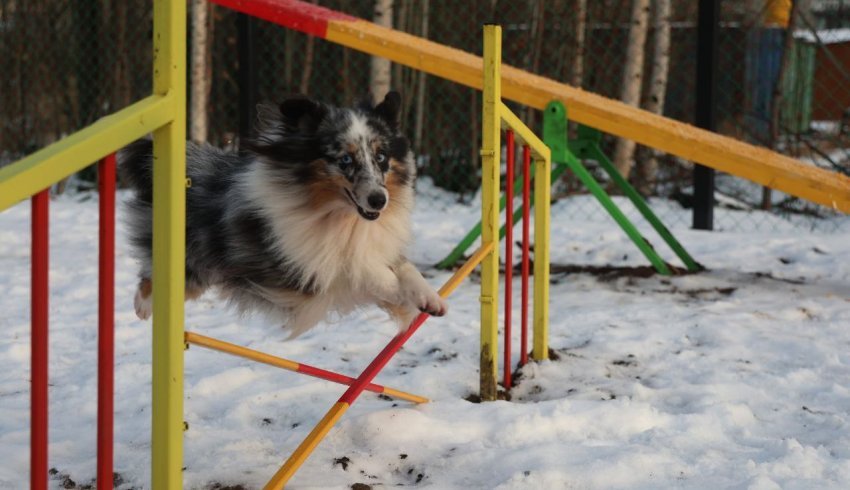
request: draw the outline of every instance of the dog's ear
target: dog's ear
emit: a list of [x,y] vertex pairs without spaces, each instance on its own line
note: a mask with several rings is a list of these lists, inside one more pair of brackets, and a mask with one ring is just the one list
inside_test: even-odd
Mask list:
[[320,123],[327,113],[327,108],[322,104],[302,95],[299,95],[288,98],[281,103],[279,107],[285,129],[289,131],[304,133],[313,133],[317,130]]
[[398,130],[400,127],[400,123],[401,95],[396,91],[391,91],[386,94],[384,101],[374,108],[374,113],[382,119],[394,130]]

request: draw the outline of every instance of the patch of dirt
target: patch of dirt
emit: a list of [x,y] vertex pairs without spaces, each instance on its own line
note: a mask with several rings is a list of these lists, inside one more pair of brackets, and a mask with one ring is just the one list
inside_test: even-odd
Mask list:
[[801,285],[806,284],[806,281],[802,278],[797,279],[779,278],[769,273],[756,272],[749,274],[752,277],[759,279],[765,279],[797,285]]
[[619,359],[615,360],[610,364],[617,366],[631,367],[637,365],[637,361],[635,360],[635,356],[632,354],[628,354],[625,359]]
[[655,293],[672,294],[678,294],[687,296],[692,299],[716,299],[716,296],[730,296],[739,288],[735,287],[722,287],[708,288],[686,289],[681,289],[675,286],[669,289],[656,289],[651,292]]
[[348,467],[351,462],[350,458],[346,457],[348,456],[344,456],[340,458],[335,458],[333,462],[333,466],[337,466],[337,465],[341,466],[344,471],[347,471]]
[[[591,265],[561,264],[553,264],[550,265],[550,275],[555,275],[586,274],[598,277],[600,281],[607,282],[613,281],[620,278],[648,278],[659,274],[653,267],[648,265],[644,266],[617,266],[603,265],[599,266]],[[697,272],[691,272],[686,269],[669,264],[666,264],[674,276],[694,274],[706,270],[703,266],[698,264],[701,270]],[[551,280],[556,283],[560,278]]]
[[[96,481],[94,480],[84,484],[80,484],[74,481],[68,474],[61,472],[54,467],[49,469],[48,473],[51,479],[59,482],[59,488],[65,489],[82,490],[92,490],[96,488]],[[123,476],[118,473],[113,473],[113,486],[117,487],[125,483]],[[216,487],[216,490],[220,488],[223,490],[229,489],[231,487]],[[232,487],[236,490],[245,490],[241,487]]]
[[[511,401],[511,394],[503,389],[497,389],[496,400]],[[463,398],[463,399],[469,402],[478,404],[482,402],[480,395],[476,393],[472,393]]]

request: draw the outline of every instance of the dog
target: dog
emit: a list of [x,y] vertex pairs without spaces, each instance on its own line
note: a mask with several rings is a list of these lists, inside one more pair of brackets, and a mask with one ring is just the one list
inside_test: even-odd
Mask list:
[[[411,215],[414,199],[415,164],[409,142],[400,131],[400,94],[391,91],[377,107],[370,100],[352,108],[334,107],[301,95],[288,98],[279,105],[259,105],[255,136],[239,152],[222,150],[210,145],[187,143],[186,164],[190,184],[186,197],[186,300],[197,298],[210,288],[217,288],[224,299],[243,313],[262,312],[281,322],[294,338],[335,314],[343,315],[371,303],[387,311],[403,330],[421,311],[437,317],[447,313],[447,305],[404,254],[411,238]],[[128,223],[131,245],[141,265],[134,303],[138,318],[149,319],[152,311],[152,141],[139,139],[118,153],[119,173],[135,192],[128,204]]]

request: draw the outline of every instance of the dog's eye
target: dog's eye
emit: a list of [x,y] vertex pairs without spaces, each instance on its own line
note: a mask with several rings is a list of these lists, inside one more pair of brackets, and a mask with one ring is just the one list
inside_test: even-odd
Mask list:
[[386,162],[387,159],[386,154],[382,153],[384,152],[380,152],[376,155],[376,159],[377,163],[381,164]]
[[345,169],[350,166],[353,162],[353,160],[351,156],[347,154],[346,154],[339,158],[338,163],[340,167],[340,168]]

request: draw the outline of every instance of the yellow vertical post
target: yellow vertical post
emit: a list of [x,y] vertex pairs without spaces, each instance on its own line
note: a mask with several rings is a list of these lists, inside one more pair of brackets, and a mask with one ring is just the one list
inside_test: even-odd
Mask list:
[[549,155],[535,161],[536,168],[534,176],[535,188],[535,203],[534,278],[533,334],[533,343],[532,358],[539,361],[548,358],[548,329],[549,307],[550,219],[551,161]]
[[166,95],[171,99],[172,121],[154,132],[153,197],[153,347],[152,403],[152,489],[182,489],[183,441],[183,362],[185,243],[185,180],[186,24],[186,2],[181,0],[154,0],[154,56],[153,91],[155,95]]
[[499,249],[500,212],[499,207],[500,185],[500,132],[501,118],[499,112],[501,97],[501,27],[496,25],[484,25],[484,57],[483,113],[482,118],[483,125],[481,157],[482,165],[482,245],[493,243],[492,251],[482,260],[481,283],[481,340],[480,363],[480,396],[482,400],[495,400],[497,393],[498,317]]

